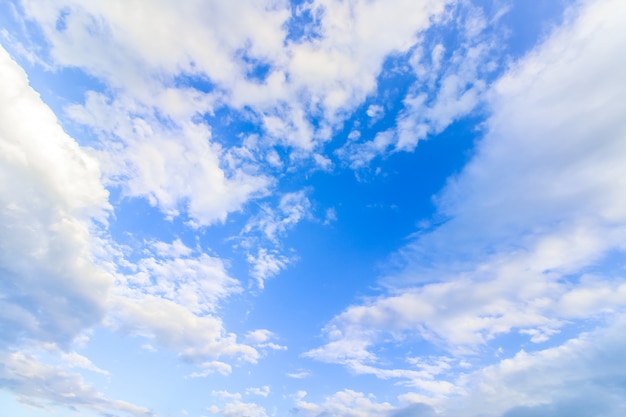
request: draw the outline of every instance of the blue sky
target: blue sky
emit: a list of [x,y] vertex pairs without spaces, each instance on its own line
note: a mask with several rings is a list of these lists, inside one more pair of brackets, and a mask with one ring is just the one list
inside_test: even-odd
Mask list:
[[626,262],[626,28],[626,6],[619,0],[542,1],[508,0],[336,0],[152,1],[8,0],[0,2],[0,396],[3,412],[10,416],[439,417],[625,416],[626,412]]

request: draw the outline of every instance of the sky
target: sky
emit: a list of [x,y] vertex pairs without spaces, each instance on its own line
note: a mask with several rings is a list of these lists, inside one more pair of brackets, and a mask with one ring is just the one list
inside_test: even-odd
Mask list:
[[626,4],[621,0],[184,0],[0,0],[0,402],[3,415],[14,417],[72,416],[105,417],[621,417],[626,415],[626,119]]

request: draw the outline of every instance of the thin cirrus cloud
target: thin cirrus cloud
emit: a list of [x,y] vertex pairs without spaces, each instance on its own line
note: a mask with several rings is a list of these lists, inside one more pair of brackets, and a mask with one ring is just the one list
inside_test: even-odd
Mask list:
[[[1,4],[0,98],[0,385],[12,410],[118,415],[276,416],[288,413],[310,416],[389,417],[624,415],[622,353],[626,296],[623,261],[626,226],[625,57],[624,6],[617,0],[564,1],[555,11],[544,4],[530,10],[524,1],[304,1],[184,2],[25,0]],[[515,42],[530,46],[518,59],[509,50]],[[420,190],[430,181],[441,184],[434,197]]]

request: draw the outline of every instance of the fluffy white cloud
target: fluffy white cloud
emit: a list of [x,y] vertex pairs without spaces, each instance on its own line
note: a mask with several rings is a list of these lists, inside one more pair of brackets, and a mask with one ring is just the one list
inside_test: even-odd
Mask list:
[[148,294],[173,301],[185,307],[195,314],[201,314],[215,312],[219,302],[231,295],[242,291],[238,281],[228,275],[225,263],[221,259],[202,253],[197,253],[177,239],[171,245],[164,242],[156,242],[152,243],[153,256],[142,258],[128,265],[133,271],[120,277],[120,284],[139,291],[144,294]]
[[95,255],[100,242],[93,234],[99,224],[106,223],[109,210],[108,194],[100,181],[100,171],[97,161],[81,149],[60,127],[55,116],[30,86],[25,73],[9,56],[5,50],[0,48],[0,268],[0,291],[4,295],[0,301],[2,332],[0,343],[15,343],[26,338],[67,344],[85,328],[97,323],[102,319],[114,277],[98,266]]
[[266,397],[269,395],[270,391],[270,387],[266,385],[267,386],[259,387],[254,387],[246,389],[246,394],[251,394]]
[[190,377],[195,378],[202,377],[206,377],[217,372],[225,376],[232,374],[232,366],[226,363],[219,361],[211,361],[200,364],[201,371],[190,374]]
[[252,331],[247,334],[245,340],[252,344],[254,346],[261,349],[282,350],[288,350],[287,346],[280,345],[276,343],[269,341],[278,337],[272,332],[263,328],[258,330]]
[[74,120],[92,128],[99,135],[101,142],[98,154],[110,184],[121,187],[125,195],[133,197],[143,197],[170,217],[178,216],[182,210],[189,215],[193,226],[203,226],[224,221],[229,213],[240,210],[249,199],[266,194],[272,180],[265,176],[246,172],[238,166],[231,168],[224,166],[225,151],[211,140],[211,130],[206,124],[192,122],[185,118],[174,118],[166,122],[159,120],[162,116],[154,106],[146,105],[131,99],[122,98],[111,100],[101,93],[87,93],[85,105],[70,105],[66,111]]
[[[215,1],[208,3],[191,0],[175,6],[164,2],[87,2],[75,0],[55,0],[42,7],[36,2],[23,1],[26,14],[40,25],[51,46],[50,55],[57,65],[78,67],[103,80],[114,89],[127,91],[141,103],[153,103],[164,113],[170,115],[177,109],[195,102],[200,113],[212,110],[212,104],[217,101],[237,109],[251,108],[262,123],[269,140],[309,151],[328,138],[333,128],[376,87],[376,80],[385,58],[391,54],[405,52],[416,43],[418,34],[430,26],[432,18],[439,15],[451,1],[431,0],[417,3],[405,0],[381,1],[354,1],[320,0],[293,7],[284,0],[264,1],[248,0],[235,6]],[[176,76],[184,74],[206,79],[214,88],[206,97],[176,88]],[[292,36],[289,32],[292,22],[298,21],[305,12],[315,17],[304,30],[313,36]],[[267,76],[255,77],[259,65],[267,67]],[[321,119],[321,126],[314,127],[309,115]],[[167,86],[167,97],[158,91]]]
[[[256,362],[259,357],[258,351],[250,345],[238,343],[236,334],[226,332],[222,320],[218,317],[210,315],[197,315],[184,306],[157,296],[126,292],[115,298],[112,313],[112,324],[120,330],[152,339],[160,345],[177,352],[185,359],[195,362],[200,362],[221,357],[237,357],[252,363]],[[223,366],[217,370],[222,372]]]
[[[626,33],[621,22],[626,16],[626,9],[617,0],[588,1],[571,10],[565,23],[542,44],[513,67],[495,85],[488,98],[493,114],[486,123],[486,133],[473,160],[438,198],[440,214],[449,220],[431,231],[423,232],[400,253],[407,265],[384,281],[389,293],[348,308],[325,328],[329,343],[307,355],[326,361],[342,363],[356,369],[378,364],[372,348],[386,340],[382,337],[400,338],[409,333],[455,354],[474,351],[499,335],[515,331],[529,335],[532,342],[545,342],[567,322],[613,314],[626,307],[626,283],[622,274],[611,271],[607,254],[624,252],[626,235],[626,182],[626,114],[624,110],[626,59],[620,52],[626,47]],[[389,374],[373,368],[370,373]]]

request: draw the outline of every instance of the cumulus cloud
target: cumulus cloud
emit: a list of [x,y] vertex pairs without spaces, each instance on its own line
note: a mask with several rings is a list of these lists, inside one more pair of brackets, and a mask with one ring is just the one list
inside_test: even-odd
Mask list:
[[438,196],[439,213],[447,221],[429,231],[421,232],[399,255],[405,266],[382,281],[389,292],[348,308],[324,328],[329,343],[308,353],[311,357],[366,370],[383,377],[374,348],[390,338],[417,337],[454,355],[478,351],[500,335],[518,331],[536,343],[548,342],[562,327],[579,319],[610,317],[626,306],[626,283],[622,274],[610,269],[610,253],[623,253],[626,228],[624,189],[626,159],[624,109],[626,60],[620,52],[626,45],[626,33],[620,23],[626,11],[617,1],[605,0],[585,3],[570,10],[566,22],[497,81],[487,97],[492,113],[486,124],[486,132],[471,163]]
[[190,216],[192,226],[204,226],[224,221],[229,213],[240,210],[249,199],[266,194],[272,180],[264,175],[247,172],[240,167],[229,168],[222,163],[225,153],[221,147],[213,142],[210,127],[203,123],[195,123],[184,118],[173,118],[168,122],[159,121],[160,114],[156,108],[128,98],[111,99],[100,93],[87,93],[85,104],[68,106],[67,112],[73,119],[93,129],[100,138],[98,155],[110,184],[121,187],[124,194],[130,197],[143,197],[170,217],[176,217],[183,211]]
[[287,193],[281,197],[276,210],[266,205],[260,214],[249,221],[242,232],[244,234],[248,234],[254,231],[259,231],[270,241],[274,243],[278,243],[278,238],[284,236],[287,230],[291,229],[301,221],[311,216],[310,212],[311,208],[311,203],[308,198],[305,189],[297,192]]
[[[125,333],[147,338],[155,344],[176,352],[184,359],[200,365],[201,370],[191,376],[205,376],[216,371],[227,376],[232,370],[230,365],[216,360],[222,358],[237,358],[254,364],[259,357],[259,352],[254,347],[238,341],[237,335],[226,330],[218,312],[219,306],[229,297],[242,291],[239,281],[230,276],[222,260],[187,246],[178,238],[169,243],[161,241],[146,242],[142,246],[141,257],[134,254],[117,254],[122,258],[117,261],[125,267],[116,273],[116,285],[110,299],[106,323],[113,328]],[[128,261],[124,256],[133,258],[133,262]]]
[[76,352],[70,352],[66,353],[62,353],[61,356],[63,363],[70,368],[79,368],[87,370],[105,375],[110,375],[109,372],[100,368],[94,364],[86,357]]
[[291,378],[298,379],[303,379],[308,377],[311,376],[311,372],[307,370],[297,370],[299,371],[287,373],[286,375]]
[[[257,285],[262,289],[266,280],[277,275],[296,259],[292,254],[284,254],[281,248],[281,241],[297,224],[306,219],[312,219],[312,204],[307,195],[307,189],[282,195],[275,209],[266,203],[262,205],[259,213],[251,218],[244,227],[240,234],[242,239],[241,245],[248,250],[247,261],[251,265],[250,275],[257,280]],[[273,250],[262,246],[264,241],[274,246]]]
[[[50,55],[56,65],[78,67],[99,78],[116,91],[126,91],[143,103],[155,103],[162,113],[171,115],[189,103],[196,103],[196,112],[212,111],[214,105],[226,105],[238,110],[251,109],[261,122],[267,140],[310,152],[327,140],[333,129],[376,88],[376,79],[387,56],[408,51],[417,41],[418,34],[430,26],[432,18],[439,15],[451,1],[432,0],[416,3],[404,0],[343,2],[334,0],[319,0],[302,4],[292,10],[289,2],[278,0],[265,2],[249,1],[233,6],[215,2],[188,1],[175,7],[166,3],[151,4],[147,8],[141,1],[131,5],[121,2],[83,2],[72,0],[60,0],[47,3],[44,8],[32,1],[22,2],[27,16],[38,23],[51,46]],[[205,97],[177,87],[175,80],[181,74],[208,80],[212,87]],[[306,30],[316,36],[294,37],[290,35],[291,22],[304,12],[316,17]],[[260,68],[267,68],[264,76],[256,77]],[[160,90],[167,87],[168,98]],[[322,121],[317,127],[312,118]]]
[[258,351],[251,346],[237,342],[237,336],[226,331],[220,318],[212,315],[197,315],[184,306],[157,296],[140,294],[131,296],[124,294],[115,298],[113,321],[113,325],[122,331],[152,339],[158,344],[179,353],[181,357],[187,360],[200,363],[208,359],[213,359],[221,357],[238,357],[248,362],[255,363],[259,356]]
[[293,260],[281,254],[276,250],[268,250],[264,248],[260,248],[255,255],[249,254],[246,259],[251,266],[250,275],[257,280],[257,284],[259,288],[263,289],[265,280],[277,275],[288,266],[288,264]]
[[0,183],[0,289],[3,295],[0,303],[3,313],[0,319],[3,330],[0,340],[1,345],[11,344],[26,339],[57,342],[66,345],[84,329],[100,322],[104,314],[108,295],[113,283],[113,277],[99,265],[95,255],[99,246],[99,239],[94,236],[99,226],[106,223],[109,211],[108,194],[100,180],[100,170],[97,161],[81,149],[60,127],[55,116],[31,87],[23,70],[12,60],[4,49],[0,48]]
[[277,336],[272,332],[268,330],[264,329],[261,329],[253,331],[247,333],[245,340],[247,341],[256,347],[263,349],[280,350],[287,350],[287,346],[280,345],[276,343],[269,341],[273,339],[277,339]]

